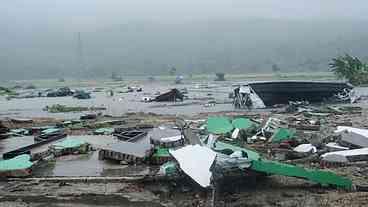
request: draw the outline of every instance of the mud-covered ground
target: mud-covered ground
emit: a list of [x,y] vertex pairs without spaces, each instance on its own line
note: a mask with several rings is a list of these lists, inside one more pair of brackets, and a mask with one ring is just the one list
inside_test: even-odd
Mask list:
[[[185,181],[167,182],[163,181],[145,182],[120,182],[92,183],[54,182],[34,182],[36,181],[22,182],[17,181],[11,182],[1,182],[0,193],[0,206],[8,207],[17,206],[26,206],[39,207],[48,206],[52,207],[67,206],[81,207],[88,206],[211,206],[212,202],[212,191],[193,187],[193,182]],[[347,192],[334,189],[324,188],[293,178],[288,178],[277,176],[264,177],[256,180],[243,178],[234,183],[230,183],[217,192],[214,200],[215,206],[285,206],[289,207],[296,206],[366,206],[368,202],[368,192]]]

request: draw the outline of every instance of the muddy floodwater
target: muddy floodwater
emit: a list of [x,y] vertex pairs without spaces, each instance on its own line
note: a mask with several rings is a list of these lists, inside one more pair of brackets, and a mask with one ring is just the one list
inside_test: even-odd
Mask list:
[[[54,104],[61,104],[69,106],[100,107],[105,107],[108,109],[102,113],[113,115],[120,115],[129,112],[150,112],[160,114],[180,114],[193,115],[202,112],[210,112],[234,110],[231,104],[231,100],[227,97],[232,90],[232,83],[224,83],[218,84],[183,84],[177,85],[161,83],[145,83],[138,85],[143,88],[143,92],[119,93],[119,91],[124,91],[124,88],[114,88],[114,97],[108,96],[109,87],[104,87],[104,92],[92,92],[92,99],[80,100],[70,97],[49,97],[5,100],[5,97],[0,97],[0,117],[50,117],[68,119],[78,118],[82,113],[56,113],[52,114],[42,110],[45,106],[50,106]],[[157,92],[163,93],[168,91],[173,88],[188,89],[188,98],[182,102],[172,103],[159,103],[155,102],[147,103],[142,102],[142,97],[153,97],[157,96]],[[220,104],[205,106],[209,100],[214,100]],[[92,86],[91,88],[78,88],[89,91],[93,90]]]
[[[199,113],[225,111],[234,111],[234,108],[229,97],[229,93],[233,91],[234,85],[243,84],[246,82],[233,82],[228,81],[220,82],[197,83],[183,84],[155,83],[143,82],[135,85],[142,87],[143,92],[120,93],[126,90],[122,87],[103,87],[103,92],[92,92],[92,99],[82,100],[76,99],[72,97],[48,97],[36,98],[16,99],[6,100],[5,97],[0,97],[0,118],[11,117],[48,117],[66,119],[75,119],[88,112],[56,113],[49,113],[43,110],[46,106],[50,106],[56,104],[60,104],[68,106],[97,107],[105,107],[108,109],[102,112],[109,115],[118,116],[128,112],[149,112],[158,114],[185,115],[194,115]],[[153,97],[157,96],[157,92],[163,93],[168,91],[173,88],[184,89],[188,89],[188,98],[181,102],[172,103],[164,102],[159,103],[155,102],[146,103],[142,102],[142,97]],[[355,88],[357,95],[368,95],[368,87]],[[107,90],[114,89],[114,96],[109,96]],[[74,89],[82,89],[88,91],[92,91],[94,87],[87,88],[71,88]],[[216,104],[207,104],[210,102],[216,102]]]

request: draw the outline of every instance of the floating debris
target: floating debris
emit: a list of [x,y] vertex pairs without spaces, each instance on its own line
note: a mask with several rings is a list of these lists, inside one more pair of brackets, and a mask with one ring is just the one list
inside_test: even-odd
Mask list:
[[170,148],[182,146],[184,145],[184,138],[179,130],[161,126],[162,127],[155,128],[151,131],[149,132],[150,142],[152,145],[163,147]]
[[63,129],[59,128],[49,128],[51,129],[46,129],[42,131],[40,135],[36,136],[35,136],[34,140],[37,142],[40,142],[50,140],[55,140],[63,138],[67,136]]
[[73,95],[74,98],[81,99],[90,99],[91,97],[90,93],[86,92],[82,90],[77,90]]
[[74,94],[72,90],[68,87],[61,87],[63,88],[59,88],[55,90],[53,90],[51,91],[46,94],[47,97],[59,97],[72,96]]
[[166,93],[160,95],[155,98],[154,101],[161,102],[175,102],[179,100],[179,101],[183,101],[184,97],[184,95],[177,89],[172,89],[172,90]]
[[34,120],[30,119],[22,118],[24,119],[20,118],[13,118],[12,117],[11,122],[18,124],[33,123],[33,121]]
[[146,131],[136,130],[132,130],[128,131],[125,131],[117,133],[118,132],[114,131],[114,136],[115,136],[121,140],[129,142],[133,142],[137,140],[142,137],[147,135],[147,133]]
[[100,129],[96,129],[93,133],[95,135],[110,135],[114,133],[114,128],[98,128]]
[[123,162],[128,164],[132,164],[143,163],[152,153],[152,146],[150,145],[138,143],[123,142],[119,142],[112,145],[108,147],[105,147],[99,151],[99,159],[102,160],[108,159]]
[[8,160],[0,160],[0,177],[23,177],[30,176],[31,174],[31,167],[33,166],[33,162],[30,161],[31,159],[30,155],[24,154],[26,155],[20,155]]
[[225,73],[218,73],[214,74],[216,75],[215,81],[226,81],[225,78]]
[[54,155],[54,156],[58,157],[59,156],[71,154],[84,154],[88,152],[90,148],[90,146],[87,142],[76,139],[75,139],[70,138],[63,141],[55,143],[50,146],[50,149]]
[[57,104],[50,106],[46,106],[44,109],[44,111],[47,111],[51,113],[60,113],[75,112],[92,111],[106,110],[106,108],[104,107],[88,107],[72,106],[68,106]]
[[80,116],[80,120],[93,120],[97,118],[97,114],[87,114]]

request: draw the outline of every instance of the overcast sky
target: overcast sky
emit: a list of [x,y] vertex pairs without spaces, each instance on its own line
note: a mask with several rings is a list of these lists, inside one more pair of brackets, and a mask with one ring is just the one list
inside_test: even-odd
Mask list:
[[21,26],[28,25],[45,25],[62,26],[66,28],[82,27],[86,29],[104,26],[105,25],[132,21],[133,20],[146,20],[166,22],[174,21],[201,20],[224,18],[243,18],[247,17],[266,18],[299,19],[336,19],[368,19],[368,2],[365,0],[353,0],[349,1],[337,0],[128,0],[17,0],[2,0],[0,6],[0,21],[3,27],[8,24]]
[[[79,63],[83,58],[87,67],[99,70],[144,71],[150,69],[156,72],[165,71],[165,65],[171,64],[185,69],[190,68],[197,71],[207,67],[207,72],[216,66],[219,70],[236,67],[238,71],[257,68],[268,68],[272,61],[286,68],[295,69],[297,64],[303,64],[305,69],[314,68],[323,69],[331,57],[344,51],[348,51],[356,55],[366,55],[368,48],[365,44],[368,31],[365,27],[368,19],[368,4],[367,0],[203,0],[1,0],[0,9],[0,63],[1,79],[12,78],[29,78],[44,74],[51,76],[59,71],[72,72],[81,68]],[[84,55],[82,59],[77,51],[77,35],[80,31],[82,35]],[[292,21],[276,21],[274,20],[294,20]],[[305,66],[305,62],[314,64]]]

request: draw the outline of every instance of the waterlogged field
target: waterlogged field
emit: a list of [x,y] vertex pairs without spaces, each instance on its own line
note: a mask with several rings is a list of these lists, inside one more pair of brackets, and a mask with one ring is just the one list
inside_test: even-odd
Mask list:
[[[232,91],[235,85],[240,84],[244,84],[251,81],[276,80],[334,80],[333,74],[317,72],[319,73],[297,73],[263,74],[246,74],[234,75],[230,74],[225,77],[227,81],[221,82],[214,81],[214,75],[195,75],[190,78],[185,76],[182,84],[174,84],[175,76],[155,76],[153,81],[149,81],[148,77],[140,76],[133,76],[125,77],[123,81],[114,81],[106,79],[85,80],[71,79],[67,79],[63,82],[49,79],[43,80],[35,80],[9,81],[3,84],[7,86],[21,85],[20,86],[32,85],[36,86],[35,91],[68,86],[72,89],[82,89],[88,91],[100,91],[92,93],[92,99],[86,100],[80,100],[70,97],[18,99],[6,100],[4,96],[0,98],[0,117],[14,116],[19,117],[44,117],[67,118],[71,119],[79,117],[82,113],[65,113],[51,114],[42,110],[45,106],[50,106],[54,104],[61,104],[69,106],[98,107],[107,107],[105,113],[114,116],[129,112],[151,112],[161,114],[183,114],[192,115],[197,113],[233,110],[228,94]],[[188,99],[181,103],[174,104],[156,103],[142,103],[142,97],[155,97],[158,92],[163,93],[173,88],[184,89],[188,90]],[[124,93],[129,86],[132,87],[143,87],[143,92]],[[210,100],[218,102],[217,104],[205,107]],[[114,96],[112,97],[107,94],[109,90],[114,90]],[[27,90],[20,90],[19,93],[27,93]]]

